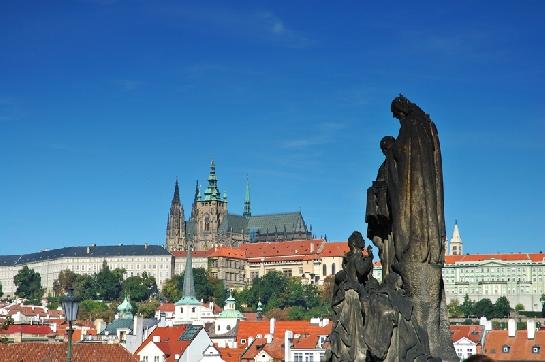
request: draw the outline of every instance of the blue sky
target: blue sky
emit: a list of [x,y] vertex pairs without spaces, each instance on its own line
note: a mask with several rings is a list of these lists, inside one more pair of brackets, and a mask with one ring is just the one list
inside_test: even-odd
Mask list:
[[459,222],[466,252],[533,251],[545,250],[545,192],[545,119],[544,64],[545,2],[421,2],[407,7],[406,3],[278,1],[262,2],[90,1],[32,1],[2,2],[0,13],[0,254],[20,253],[71,245],[163,242],[167,215],[176,175],[180,179],[183,205],[188,216],[196,178],[204,183],[211,158],[216,161],[220,190],[228,193],[231,213],[242,213],[245,176],[251,178],[253,214],[300,210],[317,235],[327,234],[329,240],[345,240],[354,229],[363,230],[364,192],[374,178],[382,157],[377,143],[383,135],[397,135],[398,124],[389,111],[390,102],[400,91],[428,112],[439,128],[443,154],[446,224],[450,236],[455,218]]

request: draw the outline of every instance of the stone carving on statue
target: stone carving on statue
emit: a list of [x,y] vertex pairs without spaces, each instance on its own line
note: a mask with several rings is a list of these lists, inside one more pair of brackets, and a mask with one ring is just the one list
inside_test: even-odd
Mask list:
[[458,359],[451,342],[441,273],[444,260],[444,245],[445,231],[443,209],[443,182],[440,146],[436,127],[427,114],[406,98],[400,95],[393,100],[391,108],[393,115],[401,123],[398,137],[386,136],[381,140],[380,146],[385,158],[378,171],[377,177],[368,190],[365,220],[368,225],[367,236],[378,248],[383,271],[381,285],[371,276],[373,252],[368,247],[366,255],[362,254],[365,244],[360,233],[354,232],[349,239],[350,250],[343,259],[343,269],[336,274],[332,303],[334,322],[330,338],[331,347],[326,354],[326,361],[454,361]]

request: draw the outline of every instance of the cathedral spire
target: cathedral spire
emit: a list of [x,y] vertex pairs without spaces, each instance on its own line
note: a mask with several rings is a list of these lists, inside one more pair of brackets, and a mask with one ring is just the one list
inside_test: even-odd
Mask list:
[[244,203],[244,207],[243,216],[248,217],[252,216],[251,215],[251,211],[250,194],[250,187],[248,179],[246,181],[245,199]]
[[180,200],[179,187],[178,179],[176,178],[175,186],[168,217],[166,233],[166,247],[168,251],[179,250],[182,248],[185,241],[185,219],[183,207]]
[[174,203],[180,204],[179,187],[178,177],[176,177],[175,186],[174,194],[173,195],[172,204],[176,204]]
[[215,170],[215,164],[214,160],[212,160],[210,166],[210,172],[208,178],[208,185],[205,191],[205,195],[204,200],[207,201],[222,201],[220,191],[219,193],[218,185],[217,187],[218,182]]

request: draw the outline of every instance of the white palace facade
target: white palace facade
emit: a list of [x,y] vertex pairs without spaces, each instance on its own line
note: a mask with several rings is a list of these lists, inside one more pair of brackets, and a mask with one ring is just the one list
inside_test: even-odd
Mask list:
[[[487,298],[494,302],[501,296],[507,296],[512,309],[518,304],[522,304],[527,311],[541,311],[542,305],[540,298],[545,292],[545,253],[510,253],[488,254],[463,254],[463,245],[457,223],[454,228],[453,236],[448,246],[443,269],[443,277],[448,304],[455,299],[461,304],[467,294],[471,300],[476,301]],[[381,280],[381,268],[380,263],[375,263],[375,269],[373,274],[377,279]]]

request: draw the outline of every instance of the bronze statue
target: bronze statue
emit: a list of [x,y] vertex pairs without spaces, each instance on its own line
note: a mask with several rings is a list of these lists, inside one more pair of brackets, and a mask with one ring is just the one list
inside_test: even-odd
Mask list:
[[440,146],[436,127],[427,114],[416,105],[401,95],[392,101],[391,111],[401,124],[398,137],[387,136],[382,139],[380,145],[385,158],[372,185],[367,192],[367,203],[365,219],[368,225],[367,236],[377,246],[383,270],[383,280],[381,285],[372,277],[372,250],[367,248],[367,258],[360,255],[365,245],[360,233],[354,232],[349,240],[351,251],[343,258],[343,269],[336,274],[333,300],[334,326],[330,336],[331,349],[326,354],[326,361],[454,361],[458,359],[450,339],[441,270],[444,260],[444,247],[445,233],[443,199],[443,183]]

